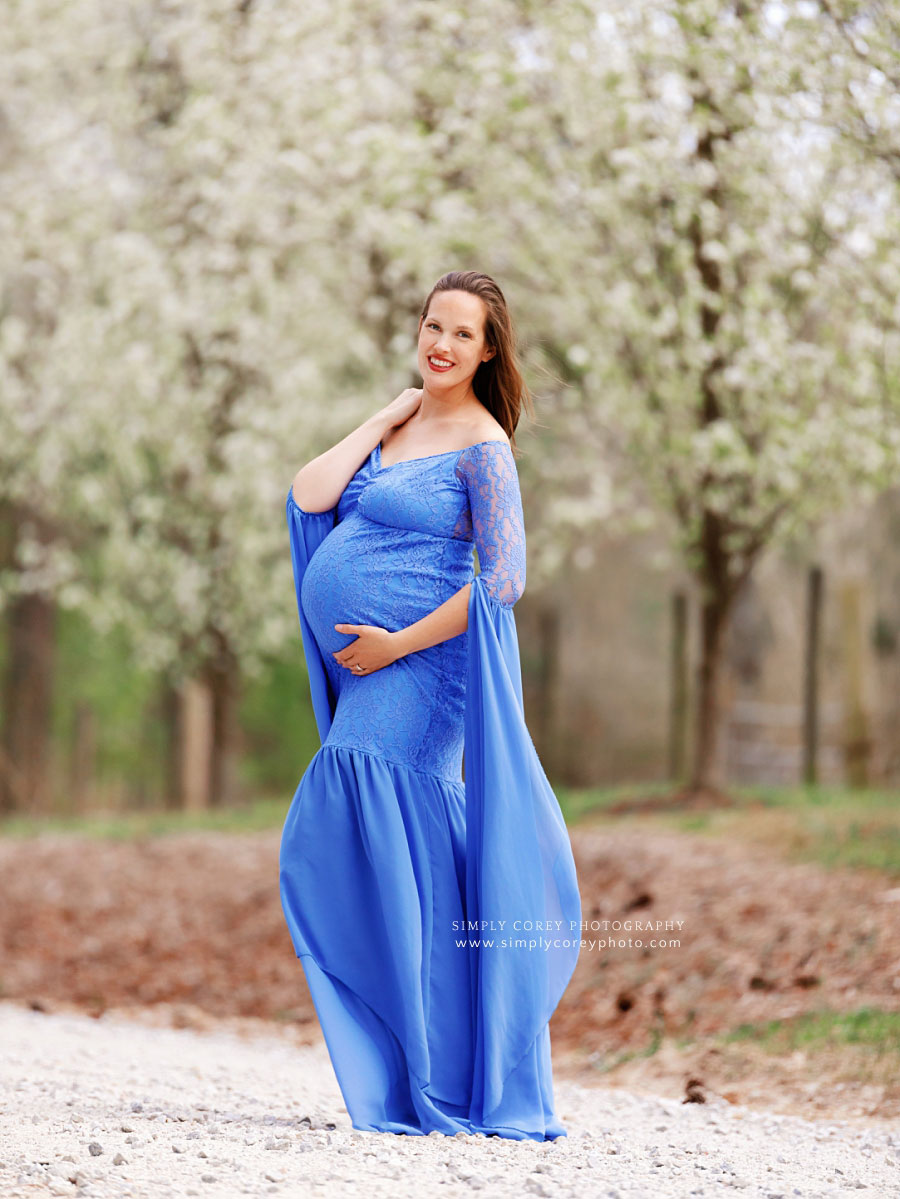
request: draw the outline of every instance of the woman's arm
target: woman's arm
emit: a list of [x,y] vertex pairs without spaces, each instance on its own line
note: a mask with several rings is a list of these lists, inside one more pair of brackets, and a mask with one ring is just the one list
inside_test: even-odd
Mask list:
[[370,417],[334,446],[303,466],[294,477],[292,488],[295,502],[305,512],[314,514],[327,511],[335,507],[348,484],[368,455],[381,441],[388,430],[403,422],[419,408],[422,396],[422,389],[406,389],[391,403]]
[[397,658],[428,648],[458,635],[468,629],[468,606],[471,583],[468,583],[433,611],[413,624],[390,634]]
[[440,606],[414,624],[393,632],[374,626],[339,623],[334,626],[337,632],[358,634],[355,640],[342,650],[334,651],[333,656],[339,664],[351,669],[353,663],[359,662],[368,673],[380,669],[409,654],[430,647],[466,631],[468,624],[468,603],[471,584],[467,583]]

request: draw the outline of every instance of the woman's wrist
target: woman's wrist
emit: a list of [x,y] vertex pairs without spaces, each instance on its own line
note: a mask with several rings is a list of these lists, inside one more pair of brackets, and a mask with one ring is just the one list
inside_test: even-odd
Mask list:
[[409,636],[410,626],[390,633],[391,643],[395,661],[407,655],[411,650],[410,640]]
[[386,432],[393,427],[393,421],[386,409],[381,409],[368,418],[363,423],[362,427],[371,433],[377,433],[379,443]]
[[430,648],[465,632],[468,626],[468,607],[471,585],[467,583],[432,612],[409,626],[391,633],[393,649],[397,651],[397,657],[402,657],[414,652]]

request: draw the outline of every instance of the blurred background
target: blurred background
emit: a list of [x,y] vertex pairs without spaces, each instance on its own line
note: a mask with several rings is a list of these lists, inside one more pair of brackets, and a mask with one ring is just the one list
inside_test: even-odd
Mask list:
[[[528,544],[528,588],[516,607],[529,727],[573,832],[587,910],[686,909],[698,920],[675,954],[585,955],[553,1027],[584,1069],[644,1060],[668,1035],[729,1035],[758,1021],[820,1020],[802,1034],[846,1067],[878,1111],[900,1106],[900,945],[894,930],[900,861],[900,20],[893,5],[853,0],[621,0],[432,2],[217,0],[8,0],[0,33],[0,907],[2,996],[92,1006],[181,1004],[181,1012],[238,1013],[315,1027],[277,903],[277,834],[317,741],[305,676],[283,504],[295,472],[408,386],[418,386],[414,340],[421,301],[444,271],[475,268],[495,275],[510,302],[537,417],[517,431]],[[797,1097],[807,1052],[792,1042]]]

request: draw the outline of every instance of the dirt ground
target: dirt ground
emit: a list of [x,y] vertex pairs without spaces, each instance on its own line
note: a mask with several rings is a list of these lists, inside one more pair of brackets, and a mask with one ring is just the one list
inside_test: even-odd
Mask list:
[[[815,1011],[900,1010],[900,889],[878,874],[784,863],[769,848],[604,821],[573,832],[588,943],[550,1027],[556,1074],[579,1082],[696,1101],[715,1094],[733,1103],[809,1117],[889,1122],[900,1116],[900,1045],[822,1043],[770,1054],[754,1040],[723,1041],[720,1036],[744,1024],[790,1019]],[[274,1020],[300,1044],[320,1041],[319,1026],[282,915],[278,889],[278,830],[258,834],[192,833],[114,843],[58,834],[26,840],[0,838],[0,997],[49,1012],[76,1009],[95,1015],[120,1008],[150,1024],[255,1032]],[[653,937],[679,943],[651,946]]]

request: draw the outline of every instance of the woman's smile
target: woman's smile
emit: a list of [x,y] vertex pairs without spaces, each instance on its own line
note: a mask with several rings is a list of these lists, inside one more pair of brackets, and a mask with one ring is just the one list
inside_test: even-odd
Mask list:
[[429,355],[427,360],[431,369],[439,373],[443,373],[452,368],[454,364],[448,360],[438,356]]

